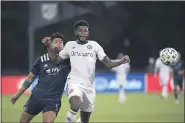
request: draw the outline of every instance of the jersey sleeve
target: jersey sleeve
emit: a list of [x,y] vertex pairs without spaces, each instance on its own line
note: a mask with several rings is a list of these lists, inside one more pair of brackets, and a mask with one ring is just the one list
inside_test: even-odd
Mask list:
[[38,74],[40,70],[40,58],[36,59],[36,60],[31,70],[32,73],[36,75],[38,75]]
[[100,61],[103,60],[106,55],[102,47],[97,43],[96,48],[96,52],[97,56]]
[[59,52],[59,56],[63,59],[65,59],[69,58],[69,43],[65,43],[67,44],[63,47],[65,48]]

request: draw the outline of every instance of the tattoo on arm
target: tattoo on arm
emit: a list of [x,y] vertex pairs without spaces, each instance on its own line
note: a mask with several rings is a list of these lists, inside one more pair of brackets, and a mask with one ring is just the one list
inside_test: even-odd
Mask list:
[[23,84],[24,87],[29,88],[32,83],[32,81],[25,80]]

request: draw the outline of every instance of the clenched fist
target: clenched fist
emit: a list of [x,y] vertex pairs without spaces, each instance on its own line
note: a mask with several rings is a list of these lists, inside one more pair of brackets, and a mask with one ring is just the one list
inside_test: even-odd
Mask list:
[[11,102],[14,106],[15,102],[19,99],[19,96],[15,95],[14,94],[11,98]]
[[49,47],[50,43],[51,42],[50,37],[45,37],[42,39],[42,43],[47,47]]
[[126,55],[122,57],[121,60],[123,64],[129,63],[130,61],[130,59],[128,55]]

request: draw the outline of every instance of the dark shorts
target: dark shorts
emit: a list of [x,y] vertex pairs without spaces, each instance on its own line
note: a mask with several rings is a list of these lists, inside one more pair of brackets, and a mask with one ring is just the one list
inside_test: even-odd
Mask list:
[[56,117],[60,109],[61,105],[61,101],[49,101],[45,99],[40,98],[32,94],[29,99],[24,106],[24,111],[32,115],[36,115],[40,113],[42,111],[43,113],[48,111],[52,111],[56,113]]
[[177,86],[179,86],[182,90],[183,86],[183,78],[175,78],[174,76],[174,85]]

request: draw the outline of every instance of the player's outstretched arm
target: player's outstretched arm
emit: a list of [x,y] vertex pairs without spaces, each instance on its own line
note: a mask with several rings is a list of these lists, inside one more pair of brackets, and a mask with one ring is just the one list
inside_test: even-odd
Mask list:
[[29,88],[36,76],[36,75],[31,72],[30,73],[24,82],[22,86],[14,96],[12,96],[11,101],[13,105],[28,88]]
[[106,67],[111,68],[119,66],[119,65],[124,64],[130,62],[129,56],[125,55],[122,59],[118,60],[112,60],[108,58],[110,57],[105,56],[101,61]]

